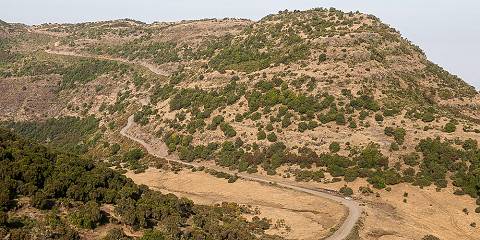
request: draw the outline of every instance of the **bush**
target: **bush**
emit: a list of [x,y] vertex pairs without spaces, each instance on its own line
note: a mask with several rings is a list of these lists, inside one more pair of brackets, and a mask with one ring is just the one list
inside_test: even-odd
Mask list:
[[298,125],[298,130],[299,132],[303,132],[307,130],[308,128],[308,123],[304,122],[300,122]]
[[349,187],[345,185],[344,187],[343,185],[342,189],[341,187],[339,191],[342,195],[346,196],[350,196],[353,195],[353,190]]
[[78,210],[74,212],[69,216],[69,220],[75,225],[81,228],[89,229],[93,229],[97,227],[100,223],[103,217],[103,215],[98,204],[92,201],[89,202],[88,202],[83,206],[81,206]]
[[325,53],[321,53],[319,56],[318,61],[320,63],[325,62],[327,59],[327,57]]
[[376,113],[375,116],[375,120],[378,122],[382,122],[384,119],[383,115],[380,113]]
[[433,113],[431,112],[425,112],[422,117],[422,121],[427,122],[433,122],[435,119],[435,117]]
[[102,240],[131,240],[132,238],[128,236],[124,233],[122,229],[118,228],[113,228],[108,231],[107,234]]
[[230,138],[236,136],[237,133],[236,132],[232,126],[230,124],[226,123],[222,123],[220,126],[220,127],[223,132],[225,136]]
[[166,238],[164,234],[158,230],[155,230],[149,229],[145,231],[144,234],[140,239],[141,240],[165,240]]
[[345,125],[346,123],[345,115],[342,113],[338,113],[335,118],[335,120],[336,124],[341,125]]
[[134,148],[125,153],[123,157],[124,161],[137,161],[144,157],[144,153],[142,149],[136,148]]
[[266,138],[266,134],[265,131],[261,130],[259,131],[258,131],[257,135],[257,139],[260,140],[264,140]]
[[329,148],[330,152],[335,153],[339,151],[340,151],[340,144],[337,142],[332,142],[329,146]]
[[400,145],[402,145],[403,144],[405,140],[406,130],[402,128],[398,128],[386,127],[384,130],[385,135],[392,137],[394,137],[395,141]]
[[421,239],[424,240],[439,240],[441,239],[437,237],[432,235],[426,235]]
[[443,130],[448,133],[451,133],[456,131],[456,126],[454,122],[451,121],[449,122],[444,126]]
[[418,165],[419,155],[416,153],[410,153],[410,154],[402,156],[404,163],[409,166],[414,166]]
[[273,132],[272,132],[268,134],[267,139],[267,140],[271,142],[275,142],[277,141],[277,137],[275,133]]

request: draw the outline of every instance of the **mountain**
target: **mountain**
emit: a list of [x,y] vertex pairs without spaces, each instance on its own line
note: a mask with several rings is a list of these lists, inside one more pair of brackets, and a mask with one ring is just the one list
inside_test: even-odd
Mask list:
[[[314,9],[306,11],[283,11],[256,21],[241,19],[215,19],[147,24],[129,19],[75,24],[45,24],[31,27],[0,39],[0,92],[0,118],[5,126],[24,136],[61,149],[91,156],[116,166],[141,172],[152,165],[146,160],[117,160],[130,145],[120,140],[119,132],[132,114],[139,130],[150,138],[166,144],[168,152],[183,161],[213,164],[241,172],[279,177],[293,181],[351,185],[362,184],[387,193],[397,185],[408,186],[433,187],[440,191],[451,188],[457,194],[478,198],[480,183],[477,179],[479,152],[478,145],[480,129],[480,94],[461,79],[428,60],[422,50],[374,16],[360,13],[346,13],[333,9]],[[123,146],[117,155],[110,146]]]

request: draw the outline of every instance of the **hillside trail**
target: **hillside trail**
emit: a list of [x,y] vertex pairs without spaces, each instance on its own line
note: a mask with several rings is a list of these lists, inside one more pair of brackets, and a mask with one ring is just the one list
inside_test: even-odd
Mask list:
[[[343,205],[348,209],[348,215],[343,222],[333,234],[323,239],[324,240],[343,240],[348,237],[355,227],[361,216],[363,211],[360,205],[355,200],[345,198],[329,192],[297,185],[290,182],[278,180],[267,176],[256,174],[238,173],[216,166],[208,166],[208,168],[238,176],[240,178],[248,181],[252,181],[260,183],[272,184],[276,186],[285,188],[323,198],[331,200]],[[155,146],[146,142],[146,141],[129,133],[129,131],[135,124],[133,114],[128,119],[127,124],[121,129],[120,134],[125,137],[140,144],[146,149],[148,153],[156,157],[163,158],[169,162],[173,162],[192,167],[201,167],[205,165],[198,163],[189,163],[179,160],[177,156],[169,155],[167,146],[162,142]],[[45,50],[47,53],[68,56],[72,56],[105,60],[116,61],[129,64],[136,64],[146,68],[157,75],[168,76],[169,74],[154,66],[148,63],[140,61],[132,61],[120,58],[116,58],[108,56],[102,56],[86,54],[82,54],[73,52],[53,50]]]
[[[244,180],[257,182],[260,183],[272,184],[279,187],[290,189],[296,191],[305,193],[334,201],[343,205],[348,209],[348,215],[338,229],[331,235],[324,240],[342,240],[347,238],[351,233],[362,214],[362,209],[358,203],[353,200],[344,198],[321,190],[304,187],[289,182],[271,178],[267,176],[256,174],[239,173],[223,168],[215,166],[208,166],[208,168],[234,175],[235,175]],[[134,117],[133,115],[128,118],[127,124],[121,129],[120,134],[141,145],[146,149],[148,153],[156,157],[165,159],[170,163],[172,162],[196,168],[206,166],[199,163],[190,163],[181,161],[175,156],[169,155],[166,145],[162,142],[158,143],[156,147],[143,139],[130,133],[129,131],[134,125]],[[145,133],[140,134],[144,135]]]
[[90,54],[73,52],[69,51],[53,50],[45,50],[46,53],[66,56],[70,56],[88,58],[96,58],[94,59],[113,61],[119,62],[127,64],[139,65],[145,68],[146,68],[152,72],[157,75],[166,76],[170,75],[165,71],[157,67],[150,63],[143,61],[133,61],[122,58],[118,58],[109,56],[99,55],[94,55]]

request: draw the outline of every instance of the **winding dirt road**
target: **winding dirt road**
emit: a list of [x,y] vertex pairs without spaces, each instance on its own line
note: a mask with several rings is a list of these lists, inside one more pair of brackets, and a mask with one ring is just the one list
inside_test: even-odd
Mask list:
[[[275,180],[271,179],[267,176],[256,174],[237,173],[223,168],[209,166],[209,168],[235,175],[245,180],[258,182],[261,183],[274,184],[277,186],[290,189],[297,191],[332,200],[341,204],[348,208],[348,215],[340,226],[333,234],[323,240],[342,240],[348,237],[356,225],[362,213],[362,207],[356,202],[321,190],[308,188],[296,185],[290,182]],[[202,165],[198,163],[188,163],[181,161],[173,156],[168,155],[167,148],[164,143],[161,143],[162,146],[153,146],[144,140],[133,135],[129,134],[129,129],[136,123],[134,123],[133,115],[128,118],[128,121],[125,127],[121,129],[120,134],[142,145],[148,152],[150,154],[156,157],[163,158],[170,162],[174,162],[193,167],[201,167]],[[155,74],[164,76],[169,75],[162,70],[146,62],[135,61],[131,61],[124,59],[105,56],[101,56],[82,54],[71,52],[62,51],[46,50],[47,53],[60,55],[82,57],[92,58],[115,61],[131,64],[136,64],[148,69]]]
[[[277,186],[290,189],[297,191],[332,200],[341,204],[348,208],[348,215],[340,227],[331,235],[324,240],[343,240],[350,234],[361,216],[362,210],[358,203],[354,201],[318,190],[299,186],[291,183],[270,179],[266,176],[255,174],[238,173],[223,168],[208,166],[215,170],[225,172],[229,174],[236,175],[240,178],[245,180],[258,182],[261,183],[274,184]],[[170,162],[173,162],[197,168],[203,166],[201,163],[186,163],[168,154],[167,148],[162,142],[163,146],[153,146],[142,139],[133,135],[129,134],[129,129],[135,124],[134,122],[133,115],[128,118],[128,121],[125,127],[121,129],[120,134],[142,145],[148,152],[150,154],[156,157],[163,158]]]

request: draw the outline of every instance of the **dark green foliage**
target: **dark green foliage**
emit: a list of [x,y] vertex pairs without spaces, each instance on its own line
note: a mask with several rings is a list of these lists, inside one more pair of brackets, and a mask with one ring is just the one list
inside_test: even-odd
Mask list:
[[230,138],[236,136],[237,133],[236,132],[233,127],[229,124],[224,122],[224,123],[221,124],[220,127],[226,137]]
[[[236,82],[232,81],[220,90],[204,91],[206,90],[184,88],[174,94],[170,99],[170,110],[190,109],[190,112],[195,113],[199,108],[204,108],[204,112],[212,112],[219,107],[223,107],[231,105],[238,101],[243,94],[244,96],[245,90],[244,86],[238,85]],[[168,98],[167,94],[171,94],[172,90],[167,89],[163,88],[159,88],[158,94],[160,99],[162,95],[167,98]],[[204,118],[209,116],[203,116]]]
[[308,123],[306,122],[300,122],[298,125],[298,130],[299,132],[303,132],[307,130],[308,128]]
[[350,106],[354,107],[356,109],[363,109],[373,111],[375,112],[379,110],[380,109],[378,104],[374,99],[373,97],[367,95],[363,95],[361,96],[351,100],[350,102]]
[[237,122],[241,122],[245,119],[244,118],[242,114],[236,114],[235,117],[235,121]]
[[60,149],[67,151],[72,151],[76,153],[82,153],[86,151],[86,143],[94,144],[94,142],[87,142],[87,138],[97,131],[99,121],[93,115],[85,118],[71,117],[65,117],[48,119],[43,122],[16,122],[8,123],[6,126],[15,130],[15,132],[22,136],[33,140],[39,142],[47,143]]
[[137,124],[138,123],[143,126],[144,125],[146,125],[149,121],[149,117],[154,114],[156,114],[156,110],[153,110],[151,106],[147,105],[149,106],[143,106],[141,111],[136,112],[134,115],[134,120]]
[[235,166],[237,165],[244,154],[244,151],[233,143],[234,142],[227,141],[222,144],[222,148],[221,149],[217,155],[218,159],[216,159],[217,163],[221,166],[232,167],[230,166]]
[[376,115],[375,113],[375,120],[378,122],[382,122],[384,119],[383,115],[381,113],[377,113]]
[[462,146],[464,150],[474,150],[478,148],[478,144],[477,140],[472,139],[468,139],[466,140],[465,140]]
[[220,115],[218,115],[214,117],[213,118],[211,123],[207,128],[210,130],[216,130],[218,126],[224,122],[224,117]]
[[149,229],[145,231],[143,236],[139,239],[142,240],[162,240],[166,239],[164,233],[161,232],[157,230],[153,230]]
[[401,177],[399,173],[392,169],[389,169],[385,171],[381,170],[378,170],[371,174],[367,180],[370,184],[371,184],[376,188],[380,189],[384,188],[388,185],[393,185],[397,184],[401,182]]
[[122,229],[118,228],[113,228],[107,232],[107,235],[101,240],[129,240],[133,239],[132,237],[128,237],[123,231]]
[[418,165],[419,155],[416,153],[411,153],[402,157],[405,164],[409,166],[414,166]]
[[346,121],[344,113],[338,113],[335,118],[335,120],[336,124],[341,125],[345,125],[346,123]]
[[69,215],[69,220],[75,225],[81,228],[89,229],[93,229],[97,227],[101,222],[102,218],[104,218],[103,214],[100,209],[98,204],[96,202],[90,201],[89,201],[78,209]]
[[94,49],[95,53],[100,54],[107,54],[120,57],[126,58],[131,60],[140,59],[150,59],[157,64],[162,64],[170,62],[175,62],[180,60],[176,47],[177,47],[175,43],[171,42],[152,42],[147,44],[143,43],[141,38],[126,43],[124,44],[105,47],[98,47]]
[[428,111],[424,113],[422,117],[422,121],[427,122],[433,122],[435,120],[435,116],[434,115],[431,111]]
[[385,135],[389,136],[394,137],[394,138],[396,142],[397,143],[401,145],[403,144],[405,140],[406,130],[402,128],[398,128],[386,127],[384,131]]
[[332,142],[329,146],[329,148],[330,152],[335,153],[339,151],[340,151],[340,144],[337,142]]
[[151,102],[155,104],[160,101],[168,99],[170,96],[176,92],[176,90],[173,85],[169,84],[165,84],[167,85],[156,85],[152,94],[150,97],[151,98]]
[[[280,104],[300,114],[304,114],[312,116],[316,113],[321,111],[325,109],[331,105],[334,100],[334,96],[326,95],[322,98],[319,96],[312,96],[301,93],[296,93],[290,90],[286,89],[281,89],[273,88],[268,90],[262,89],[259,91],[253,91],[247,94],[248,105],[251,112],[257,111],[260,107],[266,108],[270,108],[276,105]],[[286,113],[286,109],[284,109],[285,115]]]
[[444,126],[443,130],[448,133],[450,133],[455,132],[456,128],[456,126],[455,122],[451,121],[449,122]]
[[379,147],[377,144],[370,143],[359,153],[361,154],[354,159],[358,162],[359,166],[363,168],[384,168],[388,167],[388,158],[387,158],[380,152]]
[[[217,70],[221,71],[229,69],[247,72],[252,72],[267,68],[270,64],[279,63],[287,64],[299,60],[304,59],[309,55],[310,51],[309,46],[305,44],[302,38],[295,34],[284,34],[284,39],[282,39],[282,47],[278,47],[274,41],[269,40],[267,36],[268,32],[261,31],[256,34],[250,34],[246,38],[240,41],[232,40],[229,45],[222,50],[209,61],[209,66]],[[250,32],[248,28],[245,32]],[[266,51],[263,50],[266,46]]]
[[118,143],[113,143],[115,144],[110,145],[110,149],[111,155],[115,155],[119,152],[121,147],[120,146]]
[[440,188],[446,187],[446,177],[448,172],[454,173],[452,177],[454,186],[461,188],[463,192],[473,197],[478,197],[480,187],[479,174],[478,174],[480,167],[479,165],[480,153],[477,148],[466,151],[457,149],[449,144],[448,142],[442,142],[439,138],[433,139],[428,138],[428,139],[421,140],[417,147],[417,151],[421,152],[423,156],[423,160],[420,166],[420,171],[417,175],[417,185],[429,185],[434,182]]
[[342,195],[346,196],[350,196],[353,195],[353,190],[349,187],[345,185],[344,187],[343,185],[342,189],[341,187],[339,191]]
[[91,81],[104,74],[112,71],[125,72],[129,69],[126,65],[119,63],[115,61],[110,61],[98,60],[92,59],[94,60],[82,60],[68,67],[64,71],[63,76],[63,80],[60,86],[62,89],[66,89],[74,87],[76,83],[84,84]]
[[277,141],[277,137],[275,133],[274,132],[270,132],[267,136],[267,140],[270,142],[275,142]]
[[320,63],[325,62],[327,59],[327,57],[325,53],[321,53],[319,56],[318,61]]
[[308,182],[312,180],[316,182],[321,182],[324,177],[324,172],[320,170],[318,171],[314,171],[302,170],[295,173],[295,180],[298,181]]
[[266,138],[266,134],[265,131],[261,130],[259,131],[258,131],[257,135],[257,139],[260,140],[264,140]]
[[144,153],[142,149],[137,148],[133,148],[125,153],[123,157],[124,161],[137,161],[144,157]]
[[[258,220],[248,222],[241,217],[242,213],[239,206],[226,204],[212,207],[194,205],[192,201],[169,194],[165,195],[150,190],[145,186],[138,186],[124,176],[102,165],[95,165],[92,160],[84,159],[73,155],[52,151],[46,148],[21,139],[7,131],[0,129],[0,208],[0,228],[4,229],[13,236],[20,232],[9,225],[5,226],[5,212],[11,210],[13,200],[19,196],[30,197],[34,206],[40,207],[56,205],[59,200],[73,203],[76,207],[70,210],[68,205],[62,205],[68,213],[68,218],[70,222],[81,228],[94,228],[104,222],[106,216],[100,209],[101,204],[113,204],[115,208],[115,214],[120,222],[135,228],[162,229],[161,233],[156,230],[145,232],[145,239],[159,239],[163,236],[167,239],[187,239],[194,235],[201,239],[225,239],[219,236],[226,236],[233,234],[233,239],[265,239],[264,231],[270,225]],[[25,219],[21,224],[26,227],[19,239],[29,239],[28,227],[37,223]],[[79,239],[78,234],[65,228],[59,234],[67,239]],[[129,239],[119,231],[110,231],[105,239]],[[54,216],[50,222],[58,226],[59,218]]]

